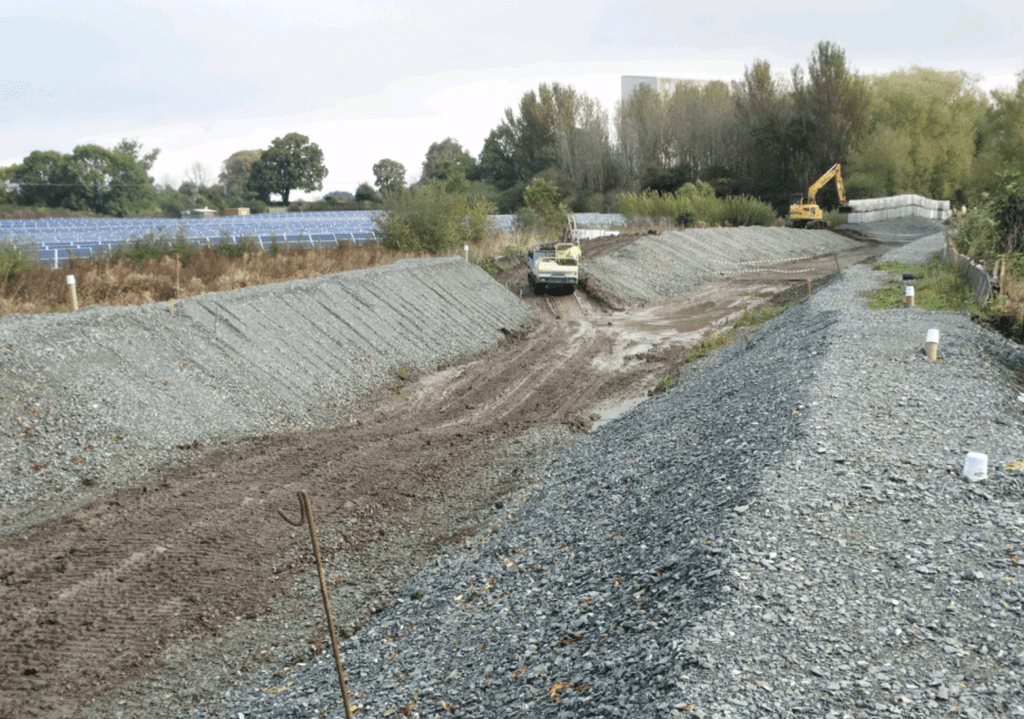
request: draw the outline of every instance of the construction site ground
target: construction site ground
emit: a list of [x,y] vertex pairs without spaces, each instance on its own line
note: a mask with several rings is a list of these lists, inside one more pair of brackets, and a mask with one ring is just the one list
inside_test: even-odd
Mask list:
[[[66,510],[0,535],[0,717],[172,716],[211,698],[266,667],[298,663],[329,647],[306,529],[286,526],[277,509],[298,517],[297,491],[305,490],[311,499],[339,631],[347,637],[391,601],[395,589],[439,554],[483,540],[496,507],[575,436],[640,400],[680,368],[687,353],[708,333],[727,327],[745,309],[800,300],[842,267],[879,256],[888,246],[851,237],[848,248],[806,260],[756,265],[741,274],[705,278],[696,290],[641,304],[612,294],[591,275],[580,289],[534,295],[528,287],[525,264],[510,260],[494,279],[531,307],[536,319],[481,353],[380,384],[333,426],[203,443],[181,450],[189,459],[66,506]],[[584,242],[583,265],[649,238],[622,235]]]

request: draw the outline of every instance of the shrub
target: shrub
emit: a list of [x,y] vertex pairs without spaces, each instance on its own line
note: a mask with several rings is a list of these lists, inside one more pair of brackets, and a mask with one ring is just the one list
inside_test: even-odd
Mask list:
[[517,230],[530,230],[547,233],[554,232],[558,233],[566,226],[567,208],[560,202],[559,191],[556,185],[540,177],[536,177],[523,191],[524,206],[517,214],[515,224]]
[[23,238],[19,236],[12,241],[6,235],[0,243],[0,279],[7,280],[35,264],[23,247],[18,246],[17,241]]
[[485,199],[471,195],[448,192],[442,181],[434,180],[424,185],[413,187],[404,192],[388,193],[384,199],[384,213],[373,221],[385,238],[384,244],[388,249],[403,251],[426,251],[436,254],[445,254],[460,248],[463,244],[480,242],[491,229],[490,215],[494,207]]
[[988,205],[983,205],[969,209],[963,208],[951,217],[951,223],[956,229],[954,244],[958,251],[976,260],[997,258],[1000,251],[999,235],[996,222]]
[[[241,257],[247,254],[260,251],[260,246],[257,237],[253,235],[245,235],[234,243],[222,242],[217,245],[216,249],[219,254],[225,257],[234,258]],[[228,230],[222,230],[222,238],[224,233]]]
[[770,205],[747,196],[728,196],[721,200],[724,212],[724,221],[734,226],[769,226],[774,224],[776,219],[774,211]]
[[147,233],[141,237],[130,235],[128,244],[115,247],[110,253],[108,258],[115,262],[122,259],[134,262],[141,262],[147,259],[153,259],[160,260],[171,255],[178,256],[185,265],[199,254],[199,249],[188,242],[188,234],[185,225],[181,224],[176,232],[172,233],[169,228],[162,226],[155,231]]
[[695,183],[688,183],[674,193],[661,193],[649,190],[639,193],[622,193],[616,198],[615,211],[630,217],[666,217],[674,219],[677,223],[688,227],[703,222],[710,226],[727,224],[735,226],[761,225],[768,226],[775,224],[776,218],[773,208],[768,204],[747,196],[732,196],[718,198],[709,184],[699,181]]

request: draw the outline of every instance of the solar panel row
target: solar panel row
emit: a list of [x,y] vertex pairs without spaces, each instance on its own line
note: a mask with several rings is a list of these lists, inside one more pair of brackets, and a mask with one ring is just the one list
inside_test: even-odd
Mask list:
[[[77,256],[88,256],[95,251],[102,251],[151,233],[163,236],[184,233],[190,243],[199,244],[237,243],[247,236],[257,237],[260,244],[266,246],[274,242],[291,247],[321,247],[344,241],[360,244],[379,240],[374,218],[379,213],[372,211],[347,212],[275,213],[196,219],[168,220],[104,218],[47,218],[36,220],[0,220],[0,240],[34,242],[39,248],[40,259],[47,262],[64,260],[70,252]],[[579,213],[575,215],[579,228],[608,228],[624,226],[625,221],[622,215]],[[514,215],[496,215],[491,217],[499,231],[509,231],[513,228]]]

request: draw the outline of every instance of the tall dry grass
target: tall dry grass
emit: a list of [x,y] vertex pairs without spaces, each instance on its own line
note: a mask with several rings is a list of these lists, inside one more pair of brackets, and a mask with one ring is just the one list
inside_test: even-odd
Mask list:
[[193,257],[181,259],[171,256],[139,262],[93,260],[72,262],[70,266],[55,270],[44,266],[35,266],[12,275],[4,282],[0,278],[0,314],[59,312],[67,311],[70,304],[66,275],[75,274],[79,308],[94,305],[123,306],[165,301],[238,288],[308,278],[391,263],[400,259],[426,256],[426,253],[395,252],[376,245],[361,247],[342,245],[336,248],[317,250],[288,250],[273,254],[260,251],[233,258],[223,256],[214,249],[204,248]]
[[500,257],[524,257],[529,249],[538,244],[554,242],[559,239],[559,233],[553,232],[540,232],[532,230],[518,230],[506,233],[493,233],[478,243],[469,245],[469,261],[476,264],[482,263],[489,259]]

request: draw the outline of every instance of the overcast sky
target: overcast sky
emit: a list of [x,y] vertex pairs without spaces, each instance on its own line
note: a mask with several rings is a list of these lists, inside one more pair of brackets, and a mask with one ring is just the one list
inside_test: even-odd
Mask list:
[[408,2],[221,0],[215,2],[144,0],[0,0],[0,19],[6,59],[0,71],[0,167],[17,163],[34,150],[72,151],[77,144],[94,143],[109,147],[125,137],[162,150],[151,174],[177,186],[190,164],[201,161],[215,180],[224,159],[237,150],[266,148],[273,138],[297,131],[322,147],[329,172],[322,191],[354,191],[359,182],[373,182],[372,164],[387,156],[404,164],[410,181],[417,178],[429,144],[452,136],[476,157],[488,133],[501,122],[506,107],[516,107],[523,93],[545,82],[567,83],[599,100],[610,114],[619,98],[622,75],[734,80],[759,57],[783,73],[807,60],[819,40],[833,41],[845,50],[849,66],[861,74],[884,73],[914,65],[975,73],[984,89],[1013,87],[1024,66],[1024,2],[911,2],[873,1],[805,4],[739,0],[721,4],[668,0],[559,3],[530,0],[493,5],[477,0],[419,0]]

